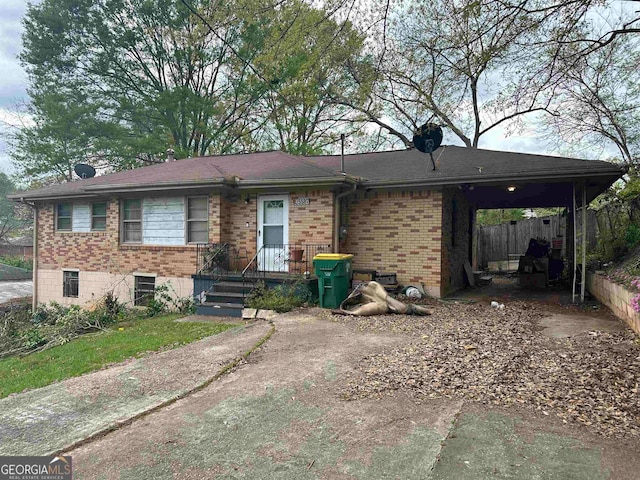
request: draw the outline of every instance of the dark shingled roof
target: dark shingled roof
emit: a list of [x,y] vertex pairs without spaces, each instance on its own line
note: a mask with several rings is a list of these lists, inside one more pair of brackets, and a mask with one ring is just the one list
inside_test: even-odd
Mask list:
[[88,197],[110,193],[186,190],[227,186],[233,188],[259,188],[322,185],[327,186],[358,182],[367,187],[399,187],[424,185],[481,184],[496,184],[513,181],[558,183],[587,178],[594,185],[592,194],[603,190],[621,176],[624,170],[609,162],[465,148],[453,146],[444,146],[432,153],[438,168],[433,171],[429,156],[414,149],[344,155],[345,174],[340,172],[341,159],[340,155],[305,157],[296,156],[276,151],[245,154],[189,158],[71,182],[11,195],[15,199],[33,200],[57,198]]
[[[622,171],[619,166],[603,161],[587,160],[531,154],[475,149],[453,146],[443,146],[432,153],[438,167],[433,171],[430,156],[415,149],[398,151],[375,152],[363,154],[345,155],[344,160],[346,172],[351,175],[365,178],[367,184],[420,183],[447,184],[456,183],[482,183],[488,181],[516,179],[530,179],[542,177],[555,177],[564,180],[568,177],[580,174],[607,175],[621,175]],[[335,170],[340,170],[340,155],[328,156],[308,157],[318,165]]]

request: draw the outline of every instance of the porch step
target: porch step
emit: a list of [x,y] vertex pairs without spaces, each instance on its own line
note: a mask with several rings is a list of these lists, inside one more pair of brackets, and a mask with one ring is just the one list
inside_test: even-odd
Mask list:
[[253,284],[243,282],[241,275],[227,275],[222,279],[214,282],[205,293],[205,297],[203,302],[196,306],[196,313],[204,315],[224,316],[241,317],[245,299],[249,294],[253,288]]
[[242,317],[243,305],[235,303],[217,303],[205,302],[196,306],[196,314],[200,315],[219,316]]
[[215,283],[213,287],[213,292],[219,293],[237,293],[241,294],[243,293],[248,294],[252,289],[252,284],[248,283],[243,284],[241,280],[239,281],[226,280]]
[[205,297],[205,303],[209,303],[220,304],[224,303],[231,304],[238,304],[242,305],[244,300],[244,295],[242,293],[223,291],[218,291],[218,284],[214,287],[214,291],[206,292]]

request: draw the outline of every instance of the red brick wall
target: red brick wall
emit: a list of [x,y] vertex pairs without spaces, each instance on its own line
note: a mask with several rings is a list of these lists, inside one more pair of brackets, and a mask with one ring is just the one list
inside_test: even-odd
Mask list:
[[218,194],[211,194],[209,197],[209,243],[220,243],[223,235],[221,226],[227,223],[223,221],[227,219],[228,211],[223,208],[221,196]]
[[[249,260],[255,255],[257,242],[257,207],[255,195],[248,195],[249,203],[246,203],[247,194],[243,194],[241,198],[233,199],[222,199],[221,203],[221,207],[223,223],[221,228],[222,236],[222,242],[228,243],[239,251],[240,255],[246,253]],[[244,268],[249,261],[245,259],[240,259],[232,267],[238,269]]]
[[[119,200],[112,199],[107,206],[107,228],[105,232],[56,232],[54,222],[54,204],[41,205],[38,211],[38,246],[39,268],[45,270],[57,270],[65,268],[73,268],[85,271],[120,273],[124,274],[136,271],[171,277],[190,277],[196,270],[196,249],[195,245],[177,246],[120,245],[119,236]],[[233,199],[227,199],[218,194],[211,194],[209,200],[209,242],[226,242],[237,248],[245,248],[249,259],[255,254],[257,239],[257,195],[249,195],[249,203],[245,202],[246,195]],[[289,243],[308,243],[331,244],[333,219],[333,193],[327,190],[292,193],[289,199]],[[295,199],[299,196],[310,197],[310,205],[294,206]],[[242,265],[233,265],[237,268],[246,266],[246,260],[241,260]]]
[[[317,191],[305,191],[292,193],[289,197],[289,244],[317,244],[332,245],[333,241],[333,233],[334,211],[333,207],[334,195],[331,191],[325,190]],[[303,205],[295,206],[295,200],[301,197],[309,198],[310,202],[309,205]]]
[[196,246],[163,246],[119,245],[119,202],[111,199],[107,206],[107,228],[105,232],[80,233],[76,232],[56,232],[54,226],[54,204],[49,204],[38,207],[38,227],[37,240],[39,269],[54,270],[65,268],[75,268],[88,271],[100,271],[124,274],[135,271],[146,272],[171,277],[187,277],[195,273],[196,265]]
[[442,193],[436,190],[418,190],[420,191],[400,192],[359,193],[354,197],[348,197],[348,233],[341,251],[354,254],[354,268],[371,269],[396,274],[401,284],[419,284],[423,282],[431,294],[440,295],[442,234],[441,230],[442,208]]

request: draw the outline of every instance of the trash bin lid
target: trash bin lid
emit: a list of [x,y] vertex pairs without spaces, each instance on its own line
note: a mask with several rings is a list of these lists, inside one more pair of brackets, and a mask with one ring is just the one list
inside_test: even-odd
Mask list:
[[321,253],[321,254],[314,255],[313,260],[345,260],[353,258],[353,254],[328,253]]

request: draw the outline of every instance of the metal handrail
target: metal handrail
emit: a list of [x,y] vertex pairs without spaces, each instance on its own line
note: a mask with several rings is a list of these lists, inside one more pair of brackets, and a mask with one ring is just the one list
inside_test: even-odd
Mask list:
[[257,263],[257,259],[259,255],[262,251],[264,247],[263,245],[252,258],[242,272],[242,277],[244,278],[245,275],[248,270],[253,263]]
[[[256,266],[256,271],[258,271],[257,267],[259,255],[260,255],[264,247],[263,245],[256,253],[248,263],[243,270],[241,275],[242,279],[242,286],[243,304],[245,304],[246,294],[246,281],[247,273],[252,265],[255,264]],[[255,280],[250,283],[253,285],[256,283]]]

